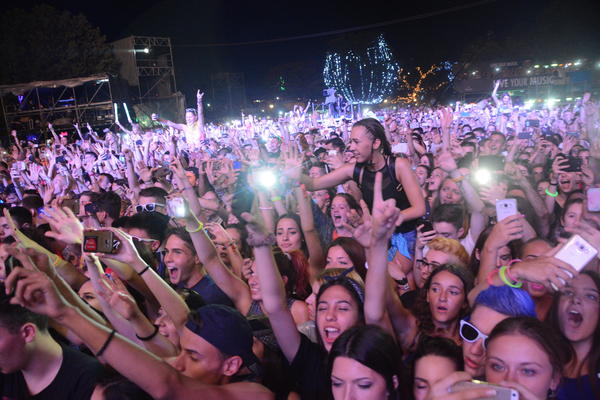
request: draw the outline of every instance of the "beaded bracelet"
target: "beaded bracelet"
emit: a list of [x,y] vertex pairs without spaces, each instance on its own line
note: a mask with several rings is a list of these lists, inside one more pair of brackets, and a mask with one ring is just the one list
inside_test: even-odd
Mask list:
[[514,281],[516,282],[512,282],[507,278],[506,273],[509,267],[507,266],[502,266],[499,270],[499,274],[500,278],[507,286],[515,288],[520,288],[523,286],[523,282],[516,280]]

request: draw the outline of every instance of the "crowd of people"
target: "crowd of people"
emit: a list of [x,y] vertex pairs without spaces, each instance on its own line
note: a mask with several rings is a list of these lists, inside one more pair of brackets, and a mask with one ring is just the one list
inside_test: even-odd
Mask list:
[[196,107],[187,109],[183,124],[152,115],[155,126],[147,129],[132,121],[115,121],[115,129],[101,132],[75,125],[77,137],[59,136],[49,124],[52,139],[44,143],[15,130],[0,163],[2,211],[0,229],[0,396],[4,399],[384,399],[447,400],[505,398],[531,400],[600,399],[600,282],[598,254],[600,247],[600,117],[598,100],[585,93],[580,101],[536,109],[526,109],[496,87],[488,100],[450,107],[398,106],[337,118],[299,105],[277,119],[249,116],[224,124],[205,123],[200,91]]

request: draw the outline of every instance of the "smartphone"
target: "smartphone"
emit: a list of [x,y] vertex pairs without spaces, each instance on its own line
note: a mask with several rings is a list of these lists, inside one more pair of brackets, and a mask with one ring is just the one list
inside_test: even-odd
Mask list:
[[532,120],[526,120],[525,122],[525,126],[528,127],[539,127],[540,125],[540,121],[536,119],[535,120],[531,119]]
[[167,202],[168,215],[175,218],[183,218],[186,216],[187,212],[185,203],[183,197],[173,197],[175,198],[168,199]]
[[115,237],[113,231],[103,230],[86,230],[84,233],[84,238],[83,247],[85,252],[91,252],[104,253],[109,254],[114,253],[118,250],[120,243]]
[[479,168],[484,168],[490,171],[504,171],[504,159],[502,156],[492,155],[487,155],[485,156],[479,156]]
[[422,227],[421,232],[427,232],[432,231],[434,230],[432,222],[429,219],[423,218],[418,219],[416,226],[417,225],[418,226],[423,225],[423,229]]
[[496,209],[497,221],[500,222],[506,218],[517,214],[518,212],[516,199],[512,198],[506,198],[508,199],[496,200]]
[[487,388],[492,389],[496,391],[496,395],[492,397],[481,398],[480,400],[519,400],[519,393],[515,389],[494,385],[486,382],[475,380],[469,381],[459,382],[455,384],[451,387],[451,392],[458,392],[476,388]]
[[558,251],[554,257],[570,265],[578,271],[580,271],[598,254],[598,250],[595,248],[588,242],[579,235],[573,235],[562,248]]
[[532,137],[532,132],[520,132],[518,135],[518,139],[531,139]]
[[570,156],[565,157],[568,162],[568,166],[566,167],[564,171],[569,172],[580,172],[582,163],[580,158],[572,156],[568,155]]
[[589,212],[600,212],[600,188],[589,188],[586,193],[587,201],[587,208]]
[[65,199],[62,203],[62,207],[65,207],[71,210],[75,215],[79,215],[80,206],[79,199]]

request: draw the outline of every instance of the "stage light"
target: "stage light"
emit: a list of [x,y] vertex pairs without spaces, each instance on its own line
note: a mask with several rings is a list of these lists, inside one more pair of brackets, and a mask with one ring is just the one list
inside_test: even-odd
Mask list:
[[496,67],[495,70],[496,72],[500,72],[500,68],[498,67]]
[[581,63],[581,60],[576,60],[578,61],[575,61],[574,65],[578,66],[581,65],[582,61]]
[[280,100],[280,98],[278,97],[276,97],[276,100]]
[[144,53],[148,54],[150,51],[150,49],[148,48],[144,48],[143,51]]
[[524,102],[524,105],[525,109],[531,109],[531,108],[534,104],[535,103],[535,99],[529,99]]
[[540,65],[535,65],[534,68],[540,68]]
[[269,108],[272,109],[274,108],[274,105],[273,104],[269,104]]
[[209,103],[207,103],[207,107],[211,107],[211,104]]
[[529,74],[533,71],[530,70],[525,71],[528,73],[526,74]]
[[556,67],[559,65],[556,63],[551,64],[552,67]]

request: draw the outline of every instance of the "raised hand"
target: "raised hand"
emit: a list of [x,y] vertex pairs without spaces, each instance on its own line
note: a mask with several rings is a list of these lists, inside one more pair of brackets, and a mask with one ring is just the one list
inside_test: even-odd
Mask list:
[[247,222],[246,227],[248,234],[247,242],[249,246],[253,247],[272,246],[275,242],[273,234],[269,233],[266,228],[257,221],[254,218],[251,214],[246,212],[242,214],[242,218]]
[[52,230],[45,233],[45,236],[61,241],[68,244],[82,244],[83,240],[83,233],[84,229],[83,225],[75,215],[71,209],[67,208],[59,209],[61,208],[48,207],[41,216],[41,217],[50,224]]
[[204,93],[201,93],[200,90],[197,90],[197,101],[198,103],[202,102],[202,98],[203,100]]
[[371,241],[371,236],[372,220],[370,212],[366,203],[361,198],[360,203],[362,211],[362,223],[358,224],[353,224],[349,221],[343,225],[345,229],[352,233],[352,237],[360,243],[364,247],[369,249]]
[[115,311],[127,320],[132,320],[133,318],[142,314],[136,302],[123,283],[114,273],[111,279],[103,278],[101,286],[97,294],[101,297],[110,305],[111,309]]
[[40,271],[26,268],[15,268],[6,279],[5,284],[6,294],[14,293],[14,296],[10,299],[10,303],[24,307],[38,314],[46,315],[52,318],[58,318],[63,315],[69,305],[60,294],[56,286],[46,274]]
[[101,259],[109,259],[116,260],[129,265],[135,269],[137,268],[141,269],[145,268],[145,264],[138,252],[133,241],[133,237],[120,229],[112,228],[105,229],[113,232],[120,244],[118,251],[113,254],[98,253],[97,256]]
[[447,107],[442,107],[440,111],[439,112],[439,116],[442,129],[448,129],[452,123],[454,118],[453,113],[451,108]]
[[507,245],[510,241],[524,238],[523,237],[524,231],[524,216],[519,214],[508,217],[497,223],[491,231],[486,244],[491,245],[495,248],[499,248]]

